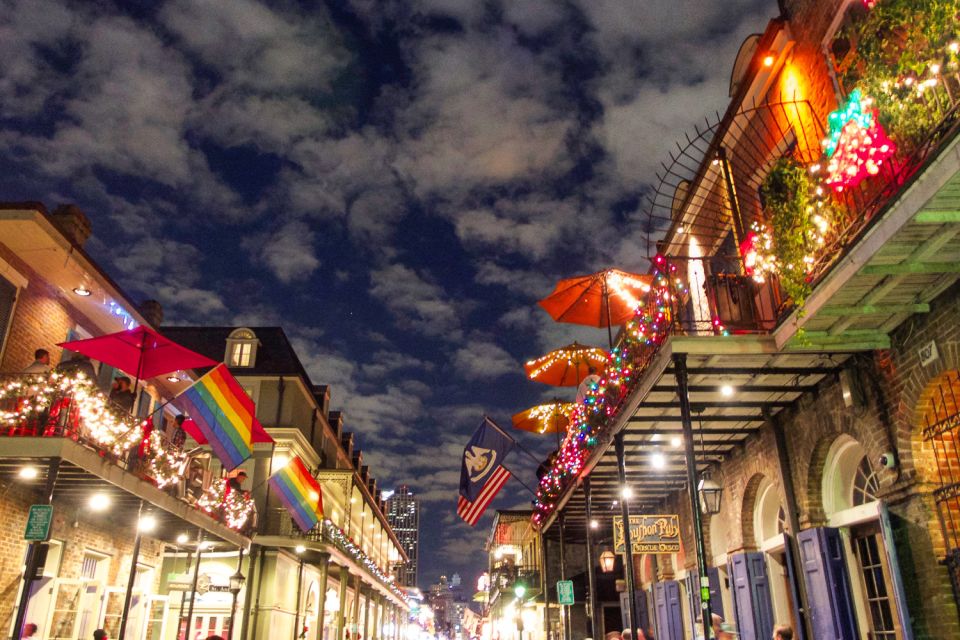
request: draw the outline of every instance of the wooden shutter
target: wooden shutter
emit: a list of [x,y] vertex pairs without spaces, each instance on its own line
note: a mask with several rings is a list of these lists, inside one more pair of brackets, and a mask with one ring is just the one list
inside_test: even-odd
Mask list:
[[854,640],[858,638],[850,587],[841,539],[838,529],[822,527],[801,531],[797,537],[806,586],[812,627],[811,636],[815,638],[834,638],[838,640]]

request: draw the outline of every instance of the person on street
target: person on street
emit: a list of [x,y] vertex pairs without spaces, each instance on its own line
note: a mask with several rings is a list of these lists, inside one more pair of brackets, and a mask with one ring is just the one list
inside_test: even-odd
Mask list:
[[93,632],[93,640],[109,640],[107,632],[103,629],[98,629]]
[[24,627],[23,632],[21,636],[23,638],[34,638],[39,626],[33,623],[27,623]]
[[50,362],[50,356],[48,351],[42,348],[36,350],[34,354],[35,360],[21,372],[25,374],[44,374],[49,373],[51,369]]
[[711,613],[712,625],[712,636],[718,640],[735,640],[736,634],[732,632],[729,625],[725,624],[723,618],[719,615],[715,613]]
[[773,631],[773,640],[793,640],[794,635],[792,629],[789,625],[776,625]]
[[620,632],[614,630],[606,633],[603,640],[622,640],[622,636],[621,636]]

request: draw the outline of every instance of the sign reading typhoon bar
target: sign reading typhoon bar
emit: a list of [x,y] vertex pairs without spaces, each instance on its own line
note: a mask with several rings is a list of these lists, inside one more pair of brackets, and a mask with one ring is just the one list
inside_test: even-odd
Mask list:
[[[659,554],[676,553],[680,551],[680,532],[678,515],[630,515],[630,533],[632,545],[632,552],[636,554],[645,553]],[[613,520],[614,542],[614,549],[616,553],[625,553],[624,535],[622,518],[616,517]]]

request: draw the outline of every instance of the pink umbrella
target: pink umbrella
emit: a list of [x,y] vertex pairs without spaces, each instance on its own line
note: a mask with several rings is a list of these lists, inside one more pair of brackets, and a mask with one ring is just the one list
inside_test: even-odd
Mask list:
[[116,368],[135,375],[137,381],[181,370],[213,366],[218,363],[214,360],[190,350],[164,337],[153,330],[141,326],[136,328],[93,338],[61,343],[58,346],[83,354]]

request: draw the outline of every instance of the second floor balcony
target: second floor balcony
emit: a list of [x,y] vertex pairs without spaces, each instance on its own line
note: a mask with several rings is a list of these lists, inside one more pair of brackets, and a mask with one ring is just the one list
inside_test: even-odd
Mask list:
[[162,431],[160,419],[137,417],[110,402],[83,374],[54,372],[47,374],[17,374],[0,376],[0,436],[5,466],[34,469],[20,474],[20,479],[39,489],[47,482],[47,471],[50,461],[58,460],[58,470],[53,489],[54,498],[68,498],[75,503],[97,493],[114,503],[133,504],[140,500],[158,507],[168,516],[172,539],[182,531],[184,523],[196,526],[225,541],[241,546],[249,544],[247,534],[256,517],[251,501],[217,492],[218,483],[209,470],[209,455],[184,450],[182,441],[174,441]]

